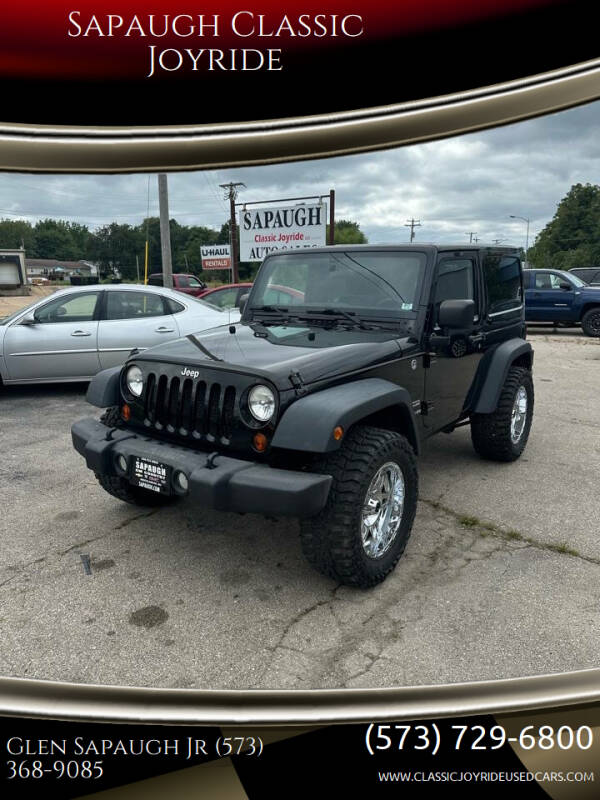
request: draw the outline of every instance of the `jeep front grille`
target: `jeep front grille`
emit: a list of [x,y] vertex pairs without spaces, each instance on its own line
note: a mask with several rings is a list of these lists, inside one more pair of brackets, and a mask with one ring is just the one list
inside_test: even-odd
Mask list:
[[233,431],[236,390],[234,386],[223,386],[219,383],[202,380],[195,381],[191,378],[170,377],[151,372],[147,375],[144,398],[145,425],[174,435],[224,444],[228,444]]

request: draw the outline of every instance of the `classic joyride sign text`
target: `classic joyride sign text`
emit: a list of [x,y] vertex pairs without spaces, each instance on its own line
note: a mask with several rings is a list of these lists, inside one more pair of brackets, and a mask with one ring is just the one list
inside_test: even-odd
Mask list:
[[327,203],[318,203],[288,207],[272,207],[263,209],[241,210],[239,216],[240,246],[240,261],[261,261],[270,251],[325,246],[326,239]]
[[[67,36],[72,39],[128,39],[165,40],[160,44],[148,44],[148,78],[158,73],[213,71],[279,71],[283,69],[282,48],[223,47],[223,44],[251,43],[255,40],[274,42],[311,39],[317,40],[361,37],[365,31],[363,16],[355,13],[338,14],[324,13],[291,15],[285,14],[263,14],[248,10],[240,10],[230,15],[218,14],[92,14],[72,9],[67,15]],[[186,40],[190,43],[198,39],[221,45],[220,47],[173,47],[165,45]]]

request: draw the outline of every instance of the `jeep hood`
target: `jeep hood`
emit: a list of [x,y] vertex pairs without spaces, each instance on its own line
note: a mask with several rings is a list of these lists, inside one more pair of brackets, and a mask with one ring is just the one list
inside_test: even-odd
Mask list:
[[[180,338],[144,351],[130,360],[175,363],[191,369],[200,367],[255,375],[267,378],[281,390],[290,389],[290,375],[298,372],[303,383],[308,384],[325,378],[329,379],[390,361],[398,359],[404,350],[415,346],[399,334],[388,331],[315,331],[314,339],[309,338],[307,329],[280,328],[278,337],[270,329],[268,337],[255,335],[255,330],[247,325],[238,324],[230,327],[225,326]],[[294,344],[285,342],[293,338]]]

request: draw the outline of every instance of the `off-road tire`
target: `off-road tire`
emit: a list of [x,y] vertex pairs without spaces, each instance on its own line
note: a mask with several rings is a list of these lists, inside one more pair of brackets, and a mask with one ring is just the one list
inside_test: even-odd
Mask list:
[[[418,494],[418,476],[415,455],[407,439],[399,433],[368,426],[356,426],[348,434],[340,449],[327,456],[312,468],[314,472],[332,475],[333,480],[326,506],[319,514],[300,521],[301,543],[305,557],[318,571],[343,584],[361,588],[371,587],[383,581],[396,565],[404,550],[410,535],[416,511]],[[402,472],[405,494],[401,522],[389,547],[379,558],[370,557],[364,550],[361,537],[361,516],[366,493],[379,468],[388,462],[393,462],[399,466]]]
[[[157,506],[169,504],[178,499],[178,495],[165,495],[131,485],[124,477],[95,473],[96,478],[104,490],[121,501],[140,506]],[[119,407],[110,407],[101,415],[100,421],[107,426],[115,428],[120,427],[121,417]]]
[[[471,437],[474,449],[483,458],[503,462],[510,462],[519,458],[526,446],[532,422],[534,403],[534,393],[532,375],[529,369],[521,367],[511,367],[509,371],[502,389],[496,411],[490,414],[476,414],[471,417]],[[527,395],[527,408],[525,425],[520,437],[516,443],[511,439],[511,421],[513,408],[518,391],[521,386],[525,388]]]
[[600,307],[595,307],[586,312],[582,318],[581,325],[584,332],[587,336],[594,337],[600,337]]

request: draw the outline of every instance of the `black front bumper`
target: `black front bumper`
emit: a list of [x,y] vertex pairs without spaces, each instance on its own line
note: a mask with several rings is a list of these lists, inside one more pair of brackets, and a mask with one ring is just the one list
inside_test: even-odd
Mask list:
[[131,465],[134,456],[156,460],[186,474],[189,487],[185,495],[210,508],[226,511],[248,512],[301,517],[310,517],[322,510],[326,503],[332,480],[331,476],[279,469],[249,461],[227,457],[221,454],[213,455],[149,438],[128,430],[110,428],[93,418],[86,418],[75,423],[71,429],[74,448],[85,458],[88,468],[99,474],[122,475],[115,463],[117,456],[123,455]]

